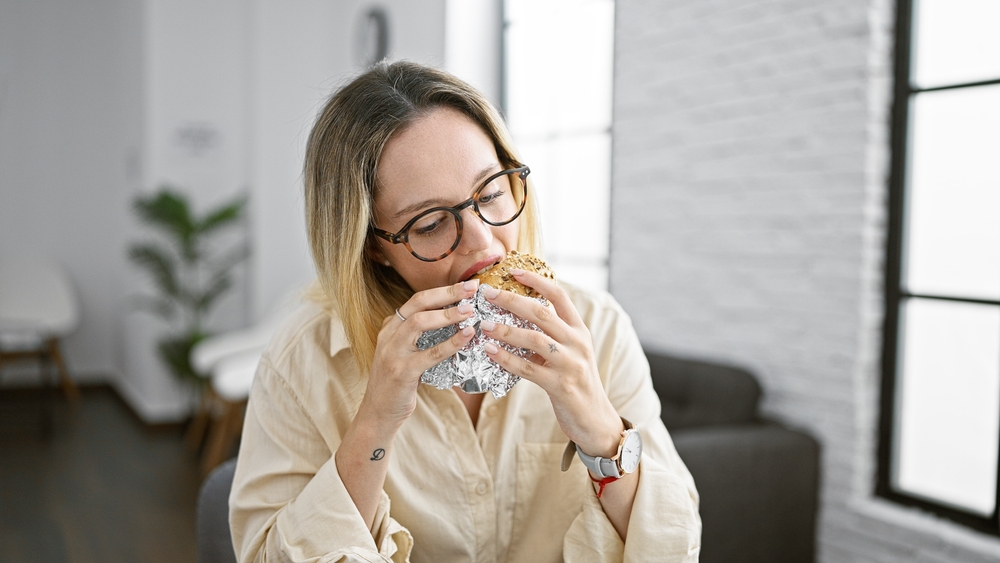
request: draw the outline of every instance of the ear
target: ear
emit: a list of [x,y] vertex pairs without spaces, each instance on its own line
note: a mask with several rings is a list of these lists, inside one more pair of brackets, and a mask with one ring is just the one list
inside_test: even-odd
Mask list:
[[379,265],[387,267],[391,266],[390,262],[386,259],[384,254],[379,247],[378,243],[374,240],[370,240],[365,249],[365,257]]

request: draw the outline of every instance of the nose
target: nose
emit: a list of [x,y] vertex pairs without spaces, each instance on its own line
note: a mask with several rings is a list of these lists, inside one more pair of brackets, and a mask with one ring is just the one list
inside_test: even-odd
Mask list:
[[458,251],[465,254],[481,251],[490,247],[492,243],[493,235],[490,225],[486,224],[475,212],[471,207],[463,211],[463,231]]

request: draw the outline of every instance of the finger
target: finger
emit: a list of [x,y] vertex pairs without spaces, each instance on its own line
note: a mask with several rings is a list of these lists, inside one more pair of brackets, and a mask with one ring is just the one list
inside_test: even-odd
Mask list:
[[473,296],[478,288],[479,280],[469,280],[447,286],[425,290],[416,293],[405,303],[399,309],[400,314],[407,319],[416,312],[442,308]]
[[544,389],[548,388],[548,383],[552,377],[552,369],[546,366],[535,363],[528,359],[515,355],[491,342],[487,342],[484,346],[484,350],[489,358],[508,371],[513,374],[535,383]]
[[421,333],[429,330],[433,330],[459,323],[473,316],[474,314],[474,308],[471,303],[463,303],[457,306],[417,312],[408,317],[406,322],[403,326],[407,328],[409,332],[414,332]]
[[556,340],[565,341],[569,330],[568,323],[560,318],[556,309],[536,299],[518,295],[509,291],[504,291],[487,288],[483,293],[489,302],[504,309],[525,320],[532,322]]
[[510,272],[518,282],[534,289],[552,303],[560,317],[573,327],[583,324],[576,308],[571,301],[567,292],[552,279],[544,277],[535,272],[518,269],[511,269]]
[[433,367],[453,355],[460,350],[469,342],[476,332],[474,327],[469,326],[462,329],[448,339],[432,347],[415,354],[414,364],[422,372]]
[[480,327],[486,334],[495,339],[517,348],[529,349],[536,354],[532,359],[536,363],[547,365],[559,359],[562,346],[549,336],[539,331],[524,328],[520,328],[485,320],[480,323]]

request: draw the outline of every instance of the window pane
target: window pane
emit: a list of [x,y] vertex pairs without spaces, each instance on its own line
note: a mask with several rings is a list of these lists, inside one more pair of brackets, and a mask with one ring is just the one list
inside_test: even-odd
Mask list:
[[598,264],[606,263],[609,245],[610,133],[600,133],[561,138],[554,140],[519,143],[521,158],[532,168],[531,177],[542,219],[546,256],[552,260],[568,260]]
[[914,17],[913,72],[914,82],[919,88],[1000,78],[1000,3],[996,0],[916,0]]
[[608,0],[510,0],[506,3],[507,23],[506,50],[508,70],[506,81],[506,102],[511,130],[515,137],[536,137],[566,132],[604,130],[610,128],[612,81],[614,4]]
[[531,180],[542,220],[545,257],[562,279],[587,287],[606,289],[609,239],[610,161],[610,134],[612,111],[614,7],[613,0],[505,0],[505,105],[506,117],[522,160],[532,168]]
[[915,96],[912,115],[911,170],[908,197],[907,245],[905,257],[904,287],[914,293],[994,299],[1000,299],[1000,156],[1000,85],[922,93]]
[[993,513],[996,496],[998,440],[1000,428],[1000,307],[933,300],[912,299],[906,301],[900,312],[902,331],[897,395],[894,481],[899,490],[988,516]]

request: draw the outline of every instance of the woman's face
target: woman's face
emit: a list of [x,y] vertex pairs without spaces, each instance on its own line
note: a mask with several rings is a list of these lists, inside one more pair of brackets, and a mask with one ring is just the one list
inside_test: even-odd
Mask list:
[[[384,146],[377,171],[377,185],[375,199],[375,226],[393,233],[397,232],[419,213],[431,207],[454,206],[468,199],[487,177],[504,169],[498,157],[490,136],[467,116],[455,109],[444,107],[433,110],[394,134]],[[462,211],[464,228],[459,246],[449,256],[434,262],[424,262],[413,256],[402,243],[396,245],[377,237],[378,249],[373,259],[390,264],[415,291],[444,286],[466,280],[478,271],[501,260],[508,251],[516,248],[519,219],[500,227],[486,225],[470,206]]]

